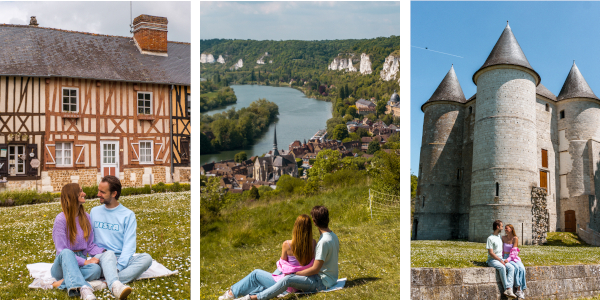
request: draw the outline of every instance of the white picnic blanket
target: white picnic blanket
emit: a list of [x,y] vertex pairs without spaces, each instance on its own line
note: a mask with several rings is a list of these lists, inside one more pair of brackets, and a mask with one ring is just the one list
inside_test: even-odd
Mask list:
[[[161,264],[154,260],[148,270],[141,274],[136,280],[155,278],[160,277],[164,277],[173,275],[178,274],[178,270],[172,271]],[[35,263],[33,264],[28,264],[27,267],[31,276],[35,279],[39,278],[43,279],[47,279],[51,278],[50,271],[53,263]]]
[[[318,292],[329,292],[333,291],[340,290],[344,287],[347,280],[347,278],[341,278],[343,279],[338,279],[337,284],[333,286],[328,289],[321,291]],[[284,291],[284,292],[276,297],[280,298],[284,297],[289,294],[287,291]],[[303,294],[313,294],[310,292],[296,292],[298,293],[293,293],[298,295]]]

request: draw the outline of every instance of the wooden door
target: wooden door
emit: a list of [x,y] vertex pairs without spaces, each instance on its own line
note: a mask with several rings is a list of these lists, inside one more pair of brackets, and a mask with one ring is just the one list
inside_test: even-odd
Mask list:
[[101,141],[101,164],[102,176],[112,175],[113,176],[119,177],[118,173],[119,165],[118,147],[119,141]]
[[576,220],[575,211],[571,210],[567,210],[569,211],[565,211],[565,232],[576,232]]

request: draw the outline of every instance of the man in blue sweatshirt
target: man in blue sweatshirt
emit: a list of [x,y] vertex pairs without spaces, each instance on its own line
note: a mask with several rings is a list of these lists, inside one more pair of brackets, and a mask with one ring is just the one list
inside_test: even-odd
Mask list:
[[124,284],[134,280],[150,267],[152,260],[151,256],[145,253],[134,256],[136,249],[136,232],[137,224],[135,214],[118,202],[122,187],[120,181],[117,177],[108,175],[102,178],[101,182],[98,187],[98,196],[102,205],[92,208],[90,216],[93,227],[95,244],[107,250],[95,256],[99,259],[102,272],[110,290],[117,299],[121,300],[126,299],[131,292],[131,288]]

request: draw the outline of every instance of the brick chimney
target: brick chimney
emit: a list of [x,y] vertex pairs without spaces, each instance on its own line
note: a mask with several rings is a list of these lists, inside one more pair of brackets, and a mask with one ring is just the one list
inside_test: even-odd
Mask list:
[[147,15],[140,15],[133,20],[133,36],[137,46],[143,54],[167,56],[167,25],[168,23],[167,18]]
[[30,24],[28,25],[32,26],[36,26],[36,28],[39,24],[38,25],[37,20],[35,16],[31,16],[30,19]]

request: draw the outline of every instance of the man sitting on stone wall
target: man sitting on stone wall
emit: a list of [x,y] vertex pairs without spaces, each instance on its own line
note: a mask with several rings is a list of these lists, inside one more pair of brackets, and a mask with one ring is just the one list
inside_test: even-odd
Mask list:
[[104,176],[98,187],[98,196],[102,205],[93,208],[90,214],[94,232],[94,242],[99,246],[107,250],[103,253],[96,255],[109,289],[118,300],[126,299],[131,292],[131,288],[124,284],[134,280],[149,268],[153,262],[150,255],[145,253],[134,256],[136,249],[136,233],[137,225],[135,214],[118,202],[122,187],[119,179],[114,176]]
[[504,293],[509,299],[513,299],[517,297],[512,291],[514,275],[514,267],[510,264],[505,263],[502,259],[503,243],[500,233],[503,227],[502,221],[496,220],[493,224],[493,233],[488,237],[486,247],[488,250],[488,257],[487,262],[488,266],[494,267],[498,270],[503,286],[505,290]]

